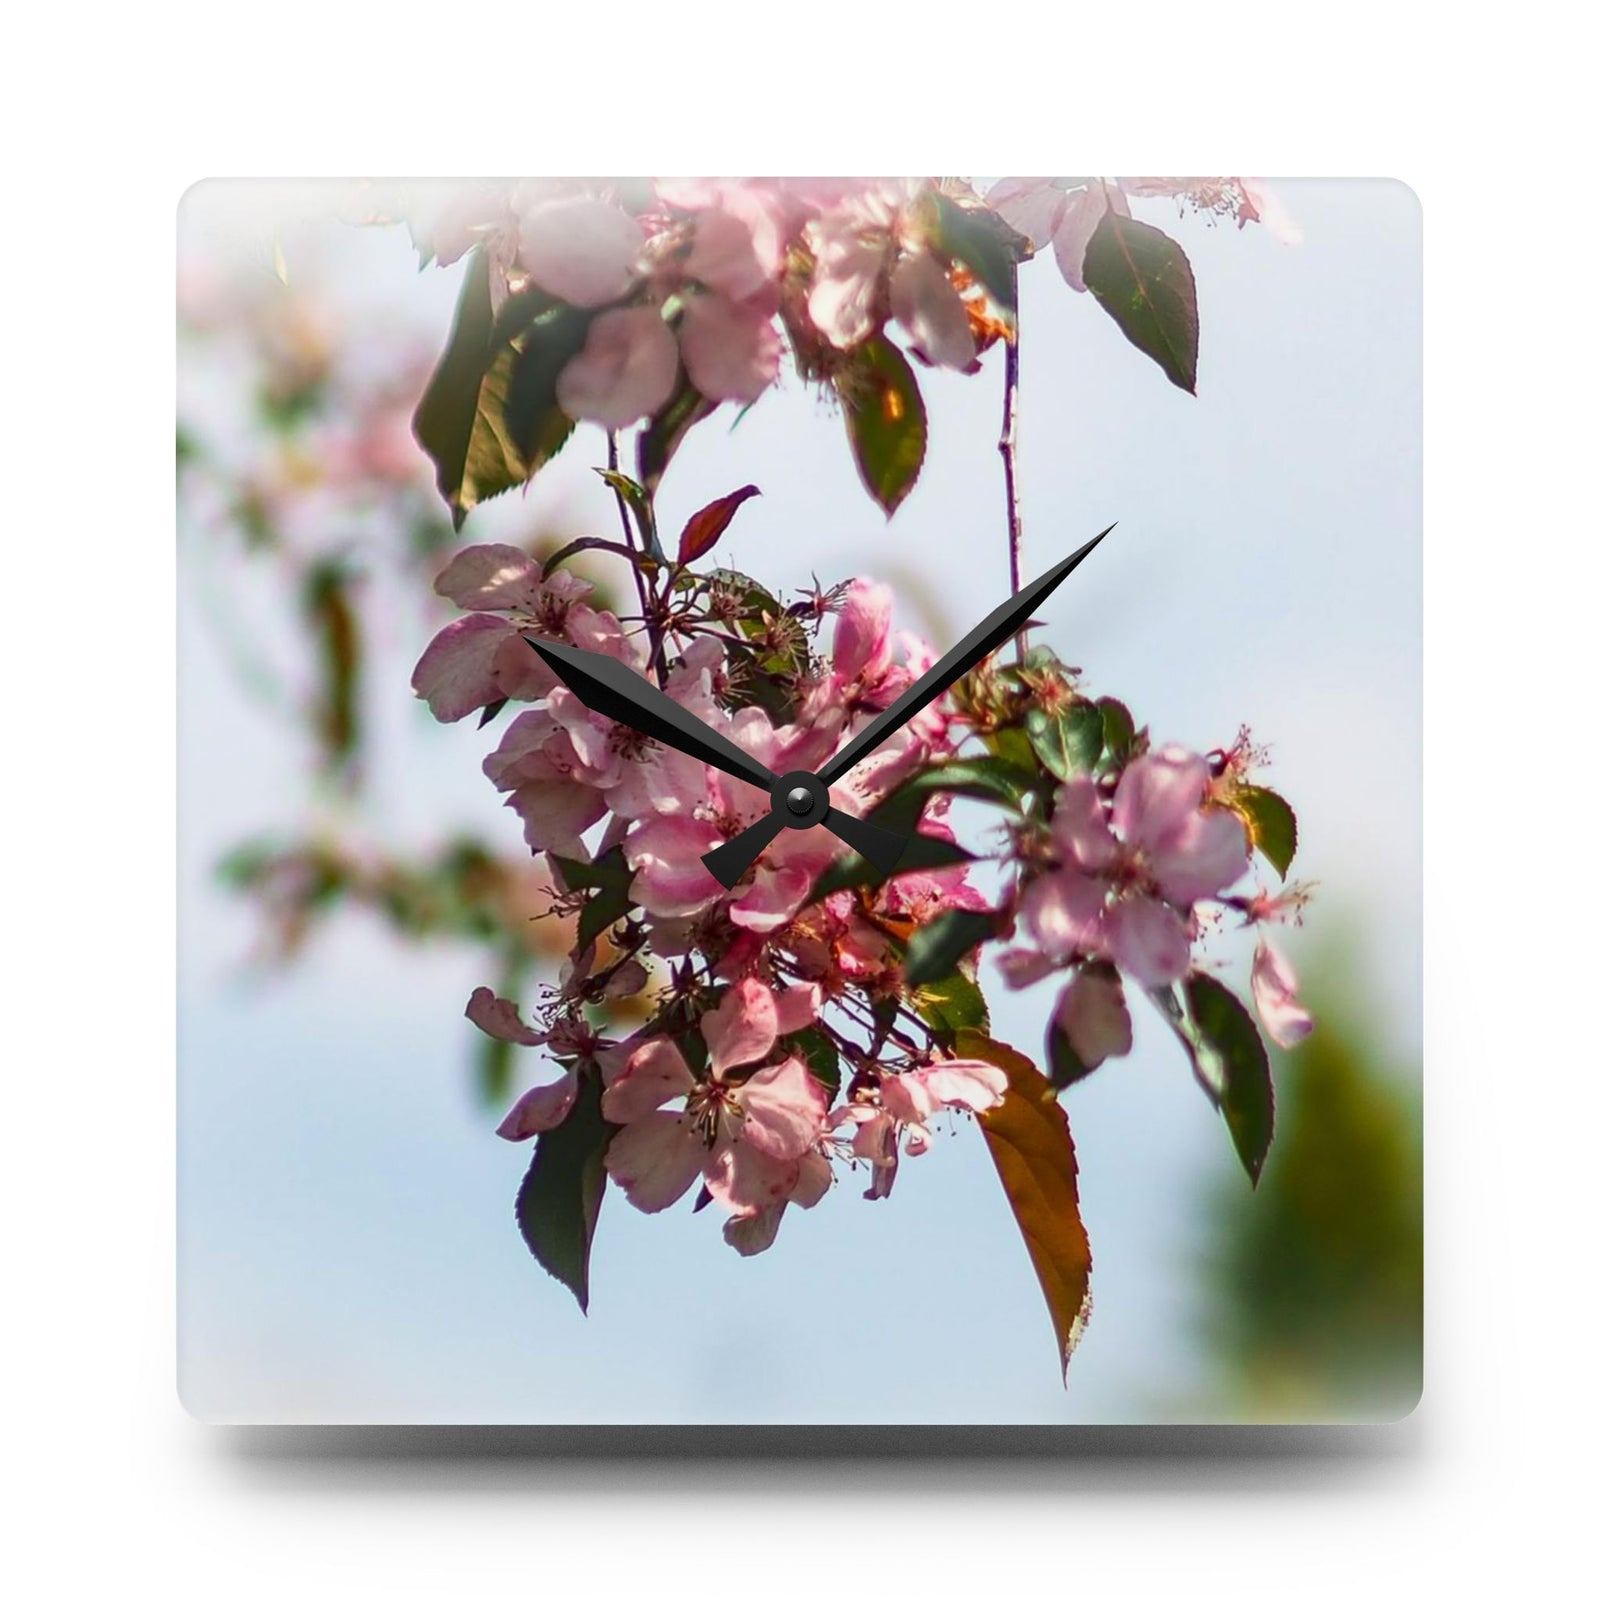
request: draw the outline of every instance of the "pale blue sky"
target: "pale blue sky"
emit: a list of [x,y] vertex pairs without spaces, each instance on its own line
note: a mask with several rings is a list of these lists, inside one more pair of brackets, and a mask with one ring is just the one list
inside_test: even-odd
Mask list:
[[[888,1204],[862,1204],[854,1175],[811,1214],[791,1214],[773,1251],[745,1261],[723,1246],[711,1214],[644,1218],[611,1193],[600,1224],[589,1318],[526,1256],[509,1209],[528,1151],[499,1141],[467,1090],[464,996],[485,976],[463,952],[399,948],[362,924],[343,925],[289,978],[238,979],[249,919],[208,884],[220,848],[293,812],[299,792],[293,744],[231,685],[189,572],[181,596],[180,1368],[186,1401],[207,1417],[293,1421],[1134,1421],[1200,1382],[1192,1261],[1204,1185],[1240,1175],[1224,1130],[1153,1016],[1136,1015],[1139,1046],[1068,1096],[1096,1260],[1094,1317],[1062,1394],[1042,1300],[976,1129],[965,1124],[904,1171]],[[1270,780],[1297,805],[1303,847],[1296,874],[1321,884],[1308,941],[1319,917],[1359,928],[1375,1012],[1401,1051],[1420,1053],[1420,215],[1399,185],[1321,181],[1278,186],[1307,236],[1296,249],[1148,207],[1188,248],[1200,287],[1200,398],[1179,392],[1043,259],[1023,269],[1022,481],[1031,572],[1115,519],[1119,529],[1046,608],[1043,638],[1166,736],[1204,747],[1227,742],[1242,719],[1274,747]],[[951,639],[1005,592],[997,354],[977,379],[925,374],[933,440],[922,482],[888,526],[859,489],[838,422],[795,384],[762,400],[730,438],[718,421],[695,434],[665,480],[664,523],[748,480],[765,492],[741,511],[726,554],[776,586],[872,571],[926,600],[906,621]],[[372,668],[376,779],[397,834],[426,841],[464,818],[511,841],[517,828],[476,768],[495,731],[434,727],[406,685],[432,621],[424,606],[399,604]],[[418,272],[405,235],[323,224],[286,247],[335,252],[352,294],[446,330],[455,274]],[[532,489],[475,515],[467,537],[496,537],[547,511],[608,528],[613,510],[588,472],[601,450],[592,429]],[[182,229],[194,249],[242,239],[263,272],[270,187],[209,185],[190,197]],[[995,1034],[1034,1051],[1049,1007],[1048,991],[1012,997],[991,979]]]

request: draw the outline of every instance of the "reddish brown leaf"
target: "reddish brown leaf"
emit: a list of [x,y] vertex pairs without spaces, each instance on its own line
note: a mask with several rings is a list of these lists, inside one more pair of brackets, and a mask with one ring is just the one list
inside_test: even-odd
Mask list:
[[1005,1071],[1009,1087],[1001,1103],[978,1117],[1002,1183],[1032,1261],[1052,1319],[1063,1375],[1088,1319],[1091,1301],[1089,1282],[1091,1257],[1088,1237],[1079,1212],[1075,1153],[1067,1119],[1049,1082],[1025,1056],[975,1029],[962,1029],[955,1038],[958,1056],[990,1062]]
[[677,560],[679,565],[687,565],[712,549],[726,530],[739,506],[746,500],[761,493],[755,485],[747,485],[730,494],[710,503],[690,517],[680,536]]

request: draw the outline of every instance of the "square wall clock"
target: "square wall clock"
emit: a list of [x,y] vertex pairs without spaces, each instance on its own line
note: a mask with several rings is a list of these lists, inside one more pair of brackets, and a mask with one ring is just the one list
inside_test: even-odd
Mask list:
[[1400,184],[1215,177],[205,182],[178,214],[178,485],[181,658],[180,1393],[194,1415],[221,1422],[822,1424],[1341,1421],[1404,1416],[1421,1387],[1419,208]]

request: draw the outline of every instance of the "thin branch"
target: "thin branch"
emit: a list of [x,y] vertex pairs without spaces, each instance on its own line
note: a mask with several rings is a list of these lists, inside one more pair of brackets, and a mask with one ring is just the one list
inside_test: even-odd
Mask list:
[[[652,582],[648,581],[640,561],[630,563],[650,646],[646,670],[654,672],[661,686],[665,687],[664,637],[660,624],[662,606]],[[639,529],[639,543],[635,542],[634,529],[622,494],[613,490],[625,541],[632,552],[644,549],[644,531]],[[619,449],[617,432],[608,431],[608,468],[614,474],[619,472]]]
[[1021,556],[1022,526],[1016,474],[1016,431],[1020,340],[1020,326],[1013,328],[1011,338],[1006,341],[1003,422],[998,447],[1003,462],[1006,494],[1010,589],[1014,595],[1021,589]]

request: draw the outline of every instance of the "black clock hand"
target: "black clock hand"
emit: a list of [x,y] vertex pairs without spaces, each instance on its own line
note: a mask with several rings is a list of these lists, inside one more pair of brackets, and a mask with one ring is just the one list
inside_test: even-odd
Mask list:
[[[616,658],[564,644],[530,638],[528,642],[585,706],[770,793],[780,780],[764,765]],[[887,875],[908,843],[904,836],[823,805],[827,790],[801,773],[809,786],[796,783],[765,817],[739,835],[737,850],[722,845],[702,858],[717,880],[729,889],[784,826],[824,825]]]
[[[877,747],[1019,629],[1041,602],[1066,578],[1110,531],[1111,526],[1002,604],[872,722],[826,762],[816,775],[822,786],[830,785]],[[714,875],[729,886],[776,834],[780,825],[768,817],[702,857]],[[863,831],[857,843],[832,807],[825,819],[832,830],[886,874],[900,857],[885,861],[876,852],[882,844]],[[885,831],[861,819],[846,818],[842,821],[857,830]]]
[[818,779],[830,785],[874,750],[1018,630],[1040,604],[1065,579],[1110,532],[1114,524],[996,608],[936,664],[818,770]]
[[768,768],[622,662],[604,654],[546,640],[529,638],[530,645],[586,707],[760,788],[769,791],[776,780]]

